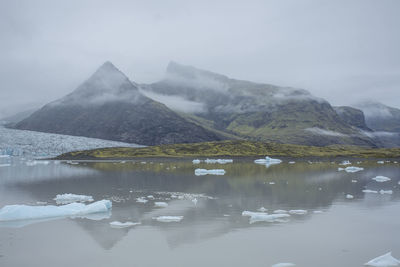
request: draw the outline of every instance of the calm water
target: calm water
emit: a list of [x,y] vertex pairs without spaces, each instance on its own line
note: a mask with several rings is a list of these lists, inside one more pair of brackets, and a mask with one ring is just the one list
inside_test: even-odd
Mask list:
[[[193,165],[190,161],[156,160],[118,162],[82,162],[76,165],[51,162],[47,165],[26,166],[26,161],[15,159],[1,159],[1,163],[10,163],[11,166],[0,167],[0,207],[10,204],[27,204],[32,205],[55,204],[54,198],[57,194],[68,193],[91,195],[95,200],[108,199],[113,201],[112,213],[84,219],[63,218],[37,222],[19,222],[0,224],[0,266],[200,266],[268,266],[281,262],[291,262],[299,266],[361,266],[370,259],[392,250],[395,257],[400,258],[400,184],[400,165],[393,163],[377,164],[376,160],[356,164],[357,160],[352,160],[354,166],[365,167],[364,171],[354,173],[338,172],[339,162],[298,162],[289,165],[286,158],[282,164],[267,167],[253,163],[253,159],[235,159],[233,164],[205,164]],[[304,215],[292,215],[287,222],[273,223],[262,222],[250,224],[248,218],[241,215],[244,210],[254,211],[264,206],[270,212],[279,209],[303,209],[309,212]],[[194,176],[194,168],[223,168],[227,173],[223,176]],[[157,222],[151,218],[161,215],[183,215],[184,219],[177,223]],[[121,229],[112,228],[109,223],[115,220],[141,222],[139,226]],[[393,190],[393,194],[362,193],[363,189],[380,190]],[[380,183],[370,179],[378,175],[390,177],[392,181]],[[136,202],[136,198],[151,195],[155,197],[144,204]],[[165,208],[154,208],[154,201],[165,201],[170,205]],[[346,199],[346,194],[354,195],[354,199]]]

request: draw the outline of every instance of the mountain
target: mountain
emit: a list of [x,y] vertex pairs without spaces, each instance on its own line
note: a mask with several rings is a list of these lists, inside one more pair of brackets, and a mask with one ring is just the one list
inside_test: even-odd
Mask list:
[[366,125],[364,113],[359,109],[347,106],[337,106],[339,107],[334,107],[334,109],[339,116],[344,121],[348,124],[357,128],[367,131],[371,131],[371,129]]
[[363,111],[368,127],[376,131],[396,132],[400,134],[400,109],[395,108],[387,106],[378,102],[370,101],[359,103],[355,105],[358,108]]
[[[370,137],[360,134],[359,130],[352,126],[339,116],[328,102],[312,95],[307,90],[251,82],[247,81],[232,79],[226,76],[172,62],[168,66],[164,80],[152,84],[140,86],[144,92],[160,100],[167,97],[177,97],[200,108],[193,112],[192,118],[197,117],[199,123],[204,122],[214,128],[243,138],[255,140],[322,146],[334,144],[350,144],[366,146],[377,146]],[[178,107],[168,106],[173,109]]]
[[31,109],[19,112],[13,115],[6,117],[2,118],[1,120],[8,124],[12,125],[15,124],[28,117],[36,111],[38,109],[34,108],[36,109]]
[[110,62],[106,62],[87,80],[71,93],[64,97],[46,105],[27,118],[16,124],[15,128],[36,131],[90,137],[148,145],[176,143],[187,143],[219,140],[224,139],[221,135],[198,125],[184,118],[164,105],[145,96],[138,90],[138,86],[130,80]]

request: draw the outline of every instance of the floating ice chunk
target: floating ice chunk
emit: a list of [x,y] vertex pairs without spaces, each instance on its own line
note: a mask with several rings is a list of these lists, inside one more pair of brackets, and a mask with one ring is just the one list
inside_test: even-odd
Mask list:
[[8,167],[12,165],[10,164],[6,163],[4,164],[0,164],[0,167]]
[[377,176],[371,179],[375,180],[377,182],[386,182],[391,180],[390,178],[383,176]]
[[362,192],[367,193],[378,193],[378,191],[366,189],[364,190],[362,190]]
[[377,161],[378,164],[384,164],[384,161]]
[[271,266],[272,267],[286,267],[295,266],[295,264],[291,263],[278,263]]
[[274,182],[269,182],[270,185],[274,185],[276,183]]
[[346,169],[340,167],[339,166],[338,171],[342,171]]
[[391,190],[380,190],[379,193],[382,194],[393,194],[393,191]]
[[267,213],[263,212],[257,212],[247,211],[243,211],[242,214],[242,216],[246,216],[249,217],[257,215],[268,215]]
[[273,213],[276,214],[285,214],[289,212],[287,210],[277,209],[279,210],[274,210]]
[[262,212],[267,212],[265,211],[269,210],[264,207],[260,207],[262,208],[257,209],[257,211]]
[[289,210],[289,214],[302,215],[309,213],[305,210],[298,209],[300,210]]
[[195,175],[197,176],[208,175],[206,174],[215,175],[223,175],[225,174],[225,170],[223,169],[213,169],[209,170],[205,169],[195,169]]
[[233,163],[233,160],[231,159],[207,159],[203,161],[208,164],[213,164],[217,163],[220,164]]
[[352,163],[350,161],[346,160],[344,161],[343,161],[338,165],[349,165]]
[[82,195],[70,194],[59,194],[53,199],[55,200],[57,204],[67,204],[75,202],[91,202],[93,201],[93,197],[91,196]]
[[317,210],[313,211],[314,214],[319,214],[323,213],[323,211]]
[[136,202],[141,203],[146,203],[149,201],[143,197],[138,197],[140,198],[136,198]]
[[351,180],[352,183],[357,183],[359,181],[355,180]]
[[391,253],[392,252],[390,252],[375,258],[364,264],[365,265],[367,266],[382,267],[396,266],[400,265],[400,261],[392,256]]
[[154,202],[154,206],[159,208],[163,208],[168,207],[168,203],[164,202]]
[[295,161],[290,161],[287,163],[291,164],[295,164]]
[[254,161],[257,164],[267,164],[269,165],[278,164],[282,162],[282,160],[278,159],[271,158],[267,156],[267,157],[264,158],[266,159],[258,159]]
[[191,162],[194,164],[200,164],[201,161],[199,159],[195,159]]
[[155,199],[153,195],[148,195],[147,198],[150,199]]
[[346,167],[344,170],[349,173],[353,173],[364,170],[365,169],[361,167],[349,166],[350,167]]
[[347,194],[346,197],[348,199],[352,199],[355,197],[353,195],[349,194]]
[[291,216],[288,214],[269,214],[255,213],[250,216],[250,218],[249,223],[252,224],[258,222],[285,222],[287,221],[283,219]]
[[160,216],[152,218],[160,222],[180,222],[183,218],[183,216]]
[[8,205],[3,207],[0,211],[0,221],[24,220],[37,219],[57,217],[79,217],[86,214],[107,212],[111,209],[112,205],[111,201],[107,200],[101,200],[87,205],[80,203],[73,203],[65,205],[59,206],[48,205],[46,206],[39,206],[17,205]]
[[129,222],[129,221],[124,223],[117,221],[112,221],[114,222],[110,222],[110,226],[113,228],[124,228],[131,227],[142,224],[139,222]]

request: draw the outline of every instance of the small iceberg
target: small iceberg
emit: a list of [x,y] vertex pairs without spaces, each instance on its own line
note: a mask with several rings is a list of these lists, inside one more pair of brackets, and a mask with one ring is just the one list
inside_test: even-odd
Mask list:
[[351,163],[350,161],[346,160],[345,160],[340,163],[338,164],[341,165],[345,165],[343,166],[348,165],[352,164]]
[[384,164],[384,161],[377,161],[378,164]]
[[202,162],[198,159],[195,159],[191,161],[193,162],[191,163],[195,164],[199,164]]
[[217,164],[215,163],[222,164],[233,163],[233,160],[231,159],[206,159],[204,162],[208,164]]
[[377,176],[371,179],[375,180],[377,182],[386,182],[391,180],[390,178],[383,176]]
[[393,191],[391,190],[380,190],[379,193],[382,194],[393,194]]
[[352,199],[355,197],[353,195],[349,194],[347,194],[346,197],[348,199]]
[[183,218],[183,216],[160,216],[152,218],[160,222],[180,222]]
[[295,164],[297,162],[293,161],[290,161],[287,163],[291,164]]
[[286,267],[295,266],[295,264],[291,263],[278,263],[271,266],[272,267]]
[[271,165],[278,164],[282,162],[282,160],[278,159],[271,158],[267,156],[267,157],[264,158],[266,159],[258,159],[253,162],[257,164]]
[[127,222],[123,223],[118,221],[112,221],[114,222],[110,222],[110,226],[113,228],[123,228],[132,227],[138,225],[142,224],[139,222],[133,223],[135,222]]
[[195,175],[197,176],[201,176],[209,174],[212,175],[224,175],[226,173],[224,169],[213,169],[209,170],[205,169],[195,169]]
[[364,190],[362,190],[362,192],[367,193],[378,193],[378,191],[366,189]]
[[80,195],[73,194],[67,193],[69,194],[59,194],[53,199],[55,200],[57,204],[67,204],[75,202],[92,202],[94,201],[92,196]]
[[307,210],[303,210],[299,209],[300,210],[289,210],[289,214],[299,215],[303,215],[308,213]]
[[111,200],[101,200],[87,205],[80,203],[73,203],[65,205],[59,206],[48,205],[44,206],[15,205],[8,205],[3,207],[0,211],[0,221],[27,220],[39,219],[57,217],[79,217],[83,215],[95,213],[102,213],[107,212],[111,209],[112,205]]
[[288,214],[263,214],[259,213],[259,214],[256,213],[250,216],[250,218],[249,223],[252,224],[258,222],[271,222],[269,223],[276,222],[287,222],[287,220],[283,219],[291,216]]
[[141,203],[146,203],[149,201],[143,197],[138,197],[140,198],[136,198],[136,202]]
[[391,253],[392,252],[390,252],[383,255],[373,259],[364,264],[364,265],[368,266],[381,267],[398,266],[400,265],[400,261],[392,256]]
[[164,202],[154,202],[154,206],[158,208],[163,208],[168,207],[168,203]]
[[256,210],[260,212],[265,212],[269,210],[264,207],[262,207]]
[[344,170],[349,173],[353,173],[358,172],[363,170],[365,169],[361,167],[349,166],[350,167],[346,167]]

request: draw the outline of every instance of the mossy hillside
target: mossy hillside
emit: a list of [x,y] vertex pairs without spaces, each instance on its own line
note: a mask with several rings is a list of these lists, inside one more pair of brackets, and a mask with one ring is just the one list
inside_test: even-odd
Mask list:
[[268,155],[272,156],[295,157],[338,157],[343,156],[369,158],[400,158],[400,148],[384,149],[375,149],[353,146],[336,146],[318,147],[275,143],[237,140],[231,141],[209,142],[189,144],[178,144],[153,146],[138,148],[107,148],[83,151],[72,152],[60,155],[56,159],[121,159],[147,157],[219,157],[227,156],[234,157],[257,156],[263,156]]

